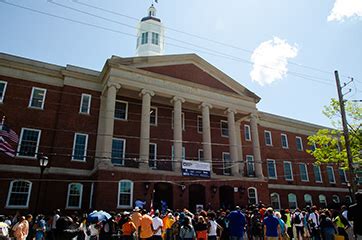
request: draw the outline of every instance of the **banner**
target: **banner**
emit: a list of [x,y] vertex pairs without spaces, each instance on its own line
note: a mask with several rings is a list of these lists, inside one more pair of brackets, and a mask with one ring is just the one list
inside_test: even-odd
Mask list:
[[210,163],[205,162],[195,161],[183,160],[182,163],[182,175],[185,176],[192,176],[197,177],[210,178]]

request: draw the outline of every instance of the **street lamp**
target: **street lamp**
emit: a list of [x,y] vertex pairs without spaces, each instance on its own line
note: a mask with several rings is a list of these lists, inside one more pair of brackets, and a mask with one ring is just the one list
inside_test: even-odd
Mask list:
[[38,187],[36,202],[35,209],[35,214],[38,214],[38,208],[40,195],[41,187],[44,171],[47,167],[49,162],[48,157],[43,155],[44,154],[40,154],[38,157],[39,164],[40,170],[39,182]]

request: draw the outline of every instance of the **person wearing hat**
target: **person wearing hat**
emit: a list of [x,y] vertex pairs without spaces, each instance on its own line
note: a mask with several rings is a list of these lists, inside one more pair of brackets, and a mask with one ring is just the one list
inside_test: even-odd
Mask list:
[[280,224],[278,219],[275,215],[274,217],[274,212],[273,208],[270,207],[266,209],[267,215],[264,219],[263,223],[264,223],[265,228],[264,229],[264,236],[265,236],[267,240],[278,240],[279,237],[281,237],[281,233]]
[[121,227],[122,231],[122,235],[124,240],[132,240],[133,238],[133,236],[137,229],[135,225],[132,221],[130,217],[130,213],[126,211],[124,213],[123,211],[123,216],[124,222]]
[[131,214],[130,218],[134,224],[136,228],[135,236],[136,238],[137,239],[139,235],[139,229],[142,217],[141,212],[140,214],[140,209],[139,207],[135,207],[133,210],[132,214]]

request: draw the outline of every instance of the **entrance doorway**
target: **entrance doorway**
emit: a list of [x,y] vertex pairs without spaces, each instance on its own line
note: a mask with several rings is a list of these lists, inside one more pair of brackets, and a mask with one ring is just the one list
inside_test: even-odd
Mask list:
[[233,187],[229,186],[221,186],[219,189],[219,195],[220,203],[220,207],[224,209],[230,209],[230,210],[234,208],[234,194]]
[[189,186],[189,208],[191,212],[195,212],[196,210],[196,206],[198,205],[202,205],[204,210],[206,208],[205,203],[205,188],[203,185],[199,184],[193,184]]
[[173,207],[173,188],[171,184],[169,183],[156,183],[154,188],[155,190],[153,202],[154,209],[158,209],[161,211],[166,210],[162,208],[168,208],[172,209]]

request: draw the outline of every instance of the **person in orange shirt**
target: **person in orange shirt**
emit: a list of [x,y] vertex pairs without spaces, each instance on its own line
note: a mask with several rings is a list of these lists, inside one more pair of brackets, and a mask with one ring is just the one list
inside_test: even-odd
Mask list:
[[29,232],[29,224],[28,220],[30,221],[32,220],[32,216],[31,215],[27,215],[28,221],[23,215],[20,219],[19,223],[15,224],[13,228],[14,232],[14,237],[15,235],[16,240],[25,240]]
[[148,215],[146,210],[143,209],[142,212],[142,218],[140,224],[140,239],[149,240],[151,240],[155,231],[155,229],[153,229],[153,219]]
[[136,231],[136,227],[134,223],[132,222],[130,218],[129,213],[125,212],[124,214],[125,222],[122,226],[122,235],[124,240],[131,240],[133,239],[133,235]]
[[136,228],[135,237],[135,239],[138,239],[139,234],[139,230],[140,224],[142,218],[142,214],[140,213],[140,209],[137,207],[136,206],[133,210],[133,212],[130,217]]
[[175,222],[175,218],[174,217],[170,211],[168,211],[166,215],[162,220],[163,220],[163,230],[164,236],[162,237],[166,240],[170,240],[171,238],[171,228],[174,222]]

